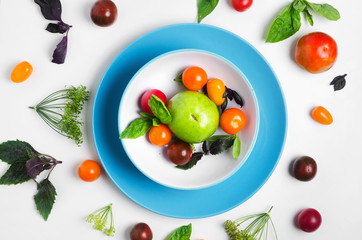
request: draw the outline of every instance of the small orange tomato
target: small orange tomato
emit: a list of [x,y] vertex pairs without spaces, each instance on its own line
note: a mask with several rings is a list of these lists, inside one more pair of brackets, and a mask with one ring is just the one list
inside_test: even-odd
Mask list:
[[231,108],[224,111],[225,112],[221,115],[220,122],[220,127],[221,127],[223,131],[229,134],[235,134],[242,130],[245,127],[246,123],[246,117],[244,113],[244,112],[237,108]]
[[170,130],[167,125],[163,124],[159,125],[161,126],[152,126],[149,132],[149,138],[150,142],[154,145],[160,146],[164,146],[168,144],[171,140],[172,136],[172,132]]
[[78,170],[78,174],[79,176],[83,181],[90,182],[94,181],[99,178],[99,177],[101,173],[101,168],[97,161],[91,160],[85,160],[79,165]]
[[19,63],[13,70],[11,74],[11,80],[16,83],[19,83],[24,81],[29,78],[33,70],[33,69],[32,65],[28,62],[26,61],[22,61],[24,62]]
[[222,80],[218,79],[212,79],[207,82],[207,93],[209,98],[218,106],[222,105],[222,104],[225,100],[226,99],[222,96],[225,92],[225,86]]
[[197,91],[203,88],[203,87],[207,82],[208,78],[206,72],[201,68],[197,66],[192,66],[185,69],[182,75],[182,81],[186,88],[193,91]]
[[331,114],[330,114],[328,110],[321,106],[317,106],[319,107],[314,108],[311,113],[313,119],[319,123],[321,124],[328,125],[332,124],[333,122],[333,118]]

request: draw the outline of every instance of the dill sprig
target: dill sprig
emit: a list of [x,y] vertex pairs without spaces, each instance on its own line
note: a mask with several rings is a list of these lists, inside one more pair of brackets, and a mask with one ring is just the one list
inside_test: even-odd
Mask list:
[[86,87],[82,85],[78,87],[71,86],[67,88],[57,91],[49,95],[36,105],[36,106],[28,108],[34,109],[45,122],[54,130],[60,134],[69,138],[75,141],[75,143],[79,146],[83,141],[82,133],[80,128],[83,124],[83,122],[80,118],[80,114],[84,104],[87,100],[89,96],[89,93],[86,89]]
[[[102,231],[108,236],[114,236],[115,231],[113,215],[112,208],[112,204],[109,204],[109,205],[97,210],[93,212],[87,217],[86,222],[91,223],[93,223],[93,228],[97,230]],[[109,228],[105,228],[108,222],[108,218],[110,218],[110,224]]]
[[[224,224],[225,229],[231,240],[260,240],[264,235],[264,239],[267,239],[267,236],[269,228],[269,224],[271,224],[276,238],[277,239],[277,235],[275,227],[270,216],[270,213],[273,207],[271,207],[268,212],[264,213],[250,215],[239,218],[233,221],[229,220],[225,221]],[[240,229],[248,222],[250,223],[243,228],[245,229]]]

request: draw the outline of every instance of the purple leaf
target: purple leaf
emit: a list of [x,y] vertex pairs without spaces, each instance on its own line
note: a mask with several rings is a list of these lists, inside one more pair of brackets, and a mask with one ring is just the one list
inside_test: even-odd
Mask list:
[[35,179],[43,170],[43,163],[37,155],[35,158],[31,159],[26,162],[26,170],[28,174],[31,178],[35,180]]
[[46,29],[48,31],[52,33],[60,33],[62,34],[68,31],[70,27],[68,24],[61,22],[56,23],[58,24],[53,23],[49,23]]
[[67,35],[65,35],[58,45],[57,44],[56,48],[53,53],[53,57],[52,62],[55,63],[60,64],[64,63],[67,51]]
[[61,22],[62,21],[61,18],[62,9],[60,0],[34,0],[34,2],[38,4],[40,7],[43,17],[49,20],[57,20]]

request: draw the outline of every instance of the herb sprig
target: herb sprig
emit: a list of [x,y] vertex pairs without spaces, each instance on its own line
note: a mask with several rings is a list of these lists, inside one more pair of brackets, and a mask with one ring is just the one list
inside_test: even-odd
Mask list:
[[57,91],[49,95],[40,102],[34,107],[29,107],[30,109],[34,109],[45,122],[54,130],[60,134],[69,138],[75,141],[78,146],[83,142],[82,133],[80,127],[84,124],[80,117],[80,114],[83,108],[84,103],[86,102],[89,96],[89,92],[87,91],[85,86],[76,87],[72,86],[67,88]]
[[182,226],[173,231],[166,239],[167,240],[189,240],[191,236],[192,230],[192,225],[190,222],[190,224]]
[[[9,140],[11,141],[4,142],[0,144],[0,160],[9,164],[10,166],[3,176],[0,177],[0,185],[13,185],[23,183],[31,179],[36,183],[38,192],[34,196],[36,207],[41,216],[46,220],[50,214],[57,194],[55,188],[49,179],[50,173],[52,172],[56,165],[62,163],[54,158],[46,154],[42,154],[37,151],[27,142],[16,140]],[[38,175],[44,171],[48,171],[47,176],[42,181],[38,182],[37,179]]]
[[218,4],[219,0],[197,0],[198,14],[197,18],[197,22],[199,23],[215,9]]
[[[86,222],[91,223],[93,223],[93,228],[100,231],[104,232],[107,236],[114,236],[115,231],[113,214],[112,207],[112,203],[108,205],[93,212],[87,217]],[[110,224],[109,228],[105,227],[107,226],[109,218],[110,220]]]

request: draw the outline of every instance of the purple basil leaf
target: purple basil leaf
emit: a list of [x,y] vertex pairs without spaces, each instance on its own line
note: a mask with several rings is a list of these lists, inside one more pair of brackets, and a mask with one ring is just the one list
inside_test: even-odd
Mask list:
[[56,23],[58,24],[53,23],[49,23],[46,29],[48,31],[52,33],[60,33],[62,34],[68,31],[70,27],[68,24],[61,22]]
[[243,99],[236,91],[232,90],[232,93],[235,101],[240,107],[241,108],[242,108],[244,104],[244,100]]
[[221,106],[221,114],[225,111],[228,103],[228,99],[226,97],[225,99]]
[[34,2],[38,4],[40,7],[43,17],[49,20],[55,20],[62,21],[61,18],[62,9],[60,0],[34,0]]
[[43,170],[43,162],[36,156],[35,158],[31,159],[26,162],[26,170],[28,174],[31,178],[35,180],[35,179]]
[[52,62],[55,63],[60,64],[64,63],[67,51],[67,36],[66,34],[58,45],[57,45],[55,50],[54,50]]
[[202,149],[205,155],[206,155],[210,152],[209,151],[207,147],[207,141],[204,141],[202,145]]
[[181,165],[175,166],[180,169],[186,170],[190,169],[196,165],[199,160],[201,160],[204,155],[204,153],[202,152],[196,152],[194,153],[193,153],[190,160],[187,164],[183,165]]

